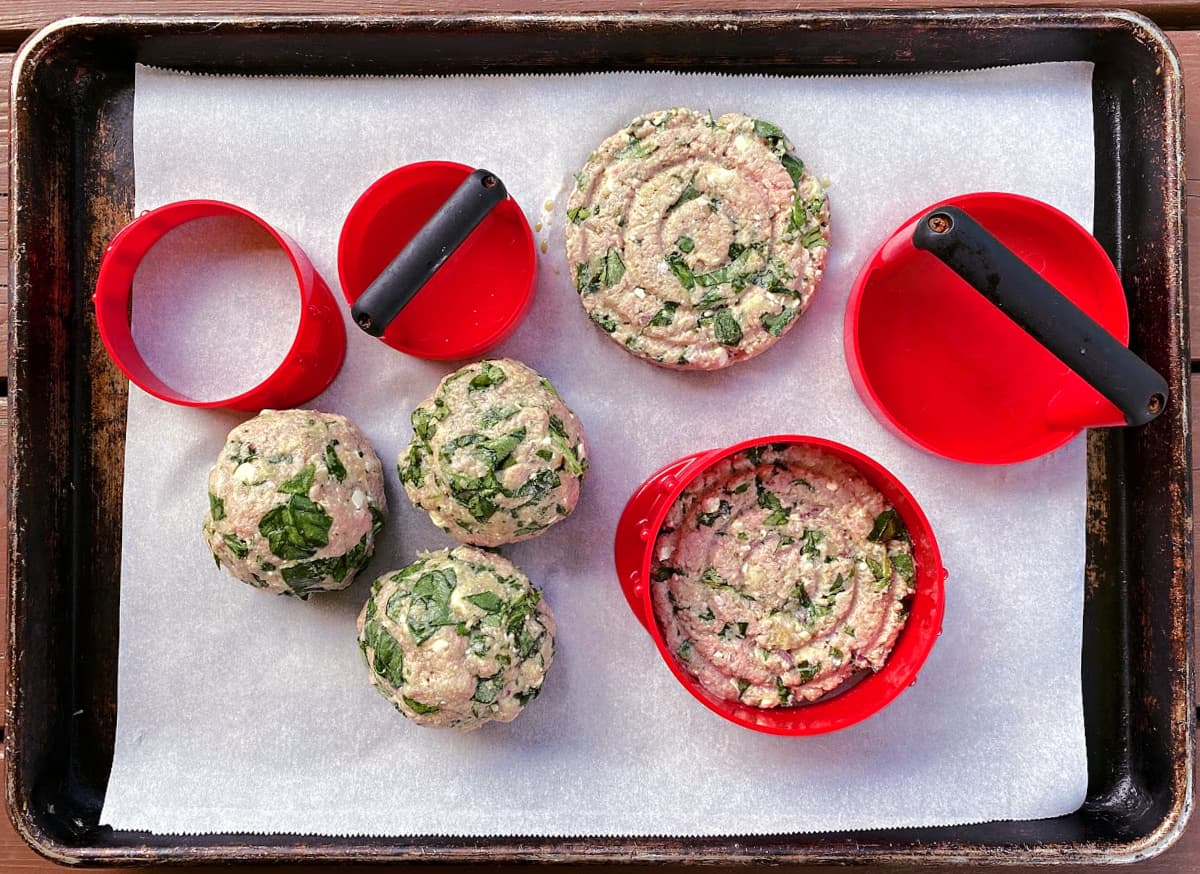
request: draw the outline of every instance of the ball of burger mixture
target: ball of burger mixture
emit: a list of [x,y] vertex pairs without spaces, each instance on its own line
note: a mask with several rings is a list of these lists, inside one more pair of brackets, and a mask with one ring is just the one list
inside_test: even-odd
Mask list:
[[539,692],[553,656],[555,628],[552,613],[538,590],[520,570],[502,556],[464,545],[455,549],[424,553],[410,566],[378,578],[358,619],[359,643],[370,671],[370,681],[403,715],[422,725],[472,730],[489,721],[511,722]]
[[413,503],[425,509],[435,523],[463,543],[492,546],[529,539],[570,514],[576,505],[589,460],[581,423],[546,379],[519,361],[504,359],[472,363],[446,376],[432,395],[412,411],[413,439],[399,457],[398,475]]
[[376,534],[385,522],[387,509],[381,463],[364,434],[351,421],[340,415],[304,410],[266,411],[233,429],[209,477],[209,510],[204,521],[204,532],[215,561],[235,577],[263,590],[305,598],[313,592],[344,589],[372,556]]

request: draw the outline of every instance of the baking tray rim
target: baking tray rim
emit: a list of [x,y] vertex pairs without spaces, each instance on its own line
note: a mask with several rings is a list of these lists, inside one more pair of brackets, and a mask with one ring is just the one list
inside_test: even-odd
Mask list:
[[[70,16],[48,24],[25,41],[15,57],[11,82],[10,241],[10,366],[21,345],[20,309],[27,304],[22,252],[16,244],[25,185],[19,160],[20,133],[16,111],[43,55],[82,28],[106,29],[135,39],[189,33],[252,33],[261,28],[300,34],[318,26],[340,25],[347,31],[381,34],[405,25],[444,26],[481,24],[497,28],[581,24],[604,27],[653,24],[704,27],[745,22],[804,25],[859,22],[942,23],[959,18],[990,29],[1049,24],[1081,26],[1124,23],[1165,59],[1170,69],[1162,71],[1170,111],[1166,122],[1174,160],[1164,181],[1182,185],[1182,78],[1178,54],[1162,30],[1143,14],[1124,9],[1051,7],[1015,7],[996,9],[954,7],[943,9],[861,9],[820,11],[529,13],[486,12],[394,14],[368,16],[268,14],[255,16],[155,14]],[[534,839],[576,845],[564,852],[548,850],[533,856],[520,853],[521,838],[497,838],[509,847],[497,853],[477,846],[440,847],[433,853],[415,846],[403,853],[402,843],[419,837],[392,838],[395,844],[308,848],[305,857],[315,861],[387,861],[436,858],[448,862],[481,860],[579,862],[616,861],[703,863],[769,860],[773,862],[843,863],[860,857],[849,852],[759,851],[745,845],[748,836],[730,836],[729,844],[683,857],[669,847],[654,850],[655,837],[639,839],[644,846],[634,859],[617,845],[590,848],[579,843],[596,838]],[[1186,765],[1181,793],[1156,827],[1139,839],[1122,845],[1054,844],[1021,847],[977,845],[965,850],[933,843],[908,850],[869,854],[872,862],[910,863],[917,859],[947,863],[979,862],[1006,864],[1140,861],[1164,851],[1182,835],[1192,808],[1195,712],[1191,679],[1193,667],[1188,651],[1183,666],[1187,676],[1186,719],[1175,721],[1183,736]],[[59,863],[134,863],[148,860],[205,862],[233,858],[212,854],[231,847],[121,847],[75,846],[62,843],[41,830],[25,804],[14,762],[20,754],[6,757],[5,782],[10,820],[25,841],[39,853]],[[15,412],[9,415],[10,610],[7,725],[19,720],[22,703],[17,681],[24,663],[20,642],[21,587],[28,585],[21,562],[20,490],[14,474],[25,448],[17,427],[20,417]],[[1179,313],[1183,345],[1187,338],[1187,301],[1180,292],[1187,250],[1184,244],[1169,252],[1173,271],[1168,290]],[[239,862],[279,859],[286,846],[239,847]],[[1182,437],[1190,455],[1187,387],[1174,386],[1184,411]],[[1191,541],[1185,550],[1189,642],[1191,635]],[[1184,212],[1178,204],[1169,212],[1177,238],[1183,227]],[[23,399],[22,386],[14,380],[10,402],[19,412]],[[1190,508],[1191,484],[1184,472],[1183,488]]]

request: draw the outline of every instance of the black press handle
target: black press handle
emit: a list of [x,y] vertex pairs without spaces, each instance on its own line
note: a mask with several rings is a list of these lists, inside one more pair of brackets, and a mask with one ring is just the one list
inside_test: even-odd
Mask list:
[[382,335],[388,326],[453,253],[469,236],[490,211],[507,198],[506,186],[492,173],[478,168],[468,176],[353,304],[351,312],[355,323],[367,333],[377,337]]
[[952,206],[940,206],[919,219],[912,238],[916,248],[931,252],[1019,326],[1117,407],[1130,425],[1142,425],[1156,418],[1165,407],[1169,389],[1164,378],[1069,300],[964,211]]

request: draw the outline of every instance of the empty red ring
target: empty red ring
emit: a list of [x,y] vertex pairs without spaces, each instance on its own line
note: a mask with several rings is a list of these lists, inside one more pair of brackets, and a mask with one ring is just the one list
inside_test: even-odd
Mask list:
[[[266,408],[290,408],[304,403],[327,388],[338,372],[345,357],[346,337],[340,309],[331,292],[301,248],[294,241],[251,212],[230,203],[213,200],[176,201],[146,212],[124,227],[111,241],[103,258],[93,299],[100,335],[115,365],[136,385],[156,398],[183,406],[257,411]],[[145,362],[132,337],[129,315],[134,275],[148,251],[170,231],[190,221],[216,216],[230,216],[248,220],[267,231],[285,252],[295,272],[301,306],[296,337],[283,360],[269,376],[258,385],[237,395],[218,400],[197,400],[173,389],[156,375]]]

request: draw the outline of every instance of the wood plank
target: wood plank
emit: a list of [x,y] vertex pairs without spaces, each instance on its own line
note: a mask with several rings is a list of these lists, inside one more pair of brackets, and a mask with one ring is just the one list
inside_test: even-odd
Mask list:
[[[158,0],[90,0],[69,4],[60,0],[26,0],[0,7],[0,49],[12,48],[31,31],[55,18],[70,14],[99,13],[176,12],[245,13],[245,0],[196,0],[172,6]],[[1183,59],[1188,107],[1187,141],[1200,155],[1200,32],[1174,32],[1170,35]],[[1200,821],[1194,823],[1177,845],[1158,858],[1138,867],[1149,874],[1183,874],[1200,870]],[[5,817],[0,820],[0,872],[48,872],[60,869],[30,851]],[[319,3],[272,0],[254,4],[255,13],[292,12],[325,13],[362,12],[362,0],[325,0]],[[1200,24],[1200,2],[1171,0],[1149,3],[1131,2],[1125,5],[1135,6],[1164,23]],[[1188,171],[1189,246],[1194,239],[1200,253],[1200,161],[1192,160]],[[602,0],[559,0],[554,11],[640,9],[645,3]],[[455,11],[511,11],[531,8],[530,0],[496,0],[454,4]],[[0,258],[8,261],[8,176],[0,173]],[[6,268],[0,272],[0,348],[7,360],[7,306],[8,276]],[[1,492],[7,483],[7,406],[0,398],[0,466],[3,470]],[[710,0],[662,0],[653,5],[658,10],[682,10],[720,6]],[[398,0],[370,5],[397,12],[429,11],[428,0]],[[8,102],[6,89],[0,100],[0,156],[8,163]],[[1200,318],[1200,269],[1194,270],[1189,285],[1193,315]],[[846,0],[836,4],[818,4],[824,8],[878,7],[880,0]],[[6,587],[0,585],[0,647],[6,642]],[[746,10],[779,7],[778,0],[742,0],[737,7]],[[11,71],[12,54],[0,54],[0,81],[7,82]],[[1193,480],[1200,486],[1200,446],[1194,445]],[[987,0],[976,5],[997,7],[1021,5],[1020,0]],[[928,6],[929,2],[902,0],[888,4],[890,8]],[[227,869],[245,874],[279,870],[256,866]],[[0,552],[0,579],[7,579],[7,551]],[[1200,379],[1193,378],[1193,405],[1200,401]],[[330,869],[305,866],[295,870],[323,874]],[[1072,866],[1062,874],[1080,874],[1091,869]],[[1018,874],[1038,869],[988,869]],[[448,874],[468,870],[459,865],[443,868]],[[1193,341],[1193,358],[1200,358],[1200,342]],[[4,651],[0,648],[0,668],[6,668]],[[7,504],[0,500],[0,514],[7,514]],[[820,868],[813,872],[828,872],[844,870]],[[574,865],[578,872],[596,870]],[[1064,1],[1055,5],[1087,5]],[[197,872],[210,869],[186,868]]]
[[[497,11],[501,12],[532,11],[564,13],[606,11],[646,11],[648,6],[656,11],[673,12],[736,9],[740,11],[777,10],[796,6],[775,0],[740,0],[735,4],[725,4],[711,0],[655,0],[649,4],[640,0],[559,0],[552,4],[538,4],[525,0],[471,0],[440,4],[440,9],[426,0],[391,0],[366,4],[358,0],[262,0],[253,4],[254,14],[292,13],[297,14],[358,14],[368,10],[374,13],[426,13],[449,9],[459,12]],[[160,0],[81,0],[72,4],[56,0],[11,0],[0,9],[0,49],[12,49],[27,34],[53,20],[70,15],[160,13],[234,14],[245,15],[249,9],[244,0],[201,0],[173,3]],[[1200,0],[1152,0],[1145,2],[1128,1],[1120,6],[1134,7],[1163,26],[1190,26],[1200,19]],[[804,9],[877,9],[884,5],[890,10],[939,6],[935,0],[841,0],[821,2],[802,4]],[[1025,7],[1030,5],[1095,7],[1095,0],[1066,0],[1032,3],[1025,0],[976,0],[973,6],[990,8]]]

